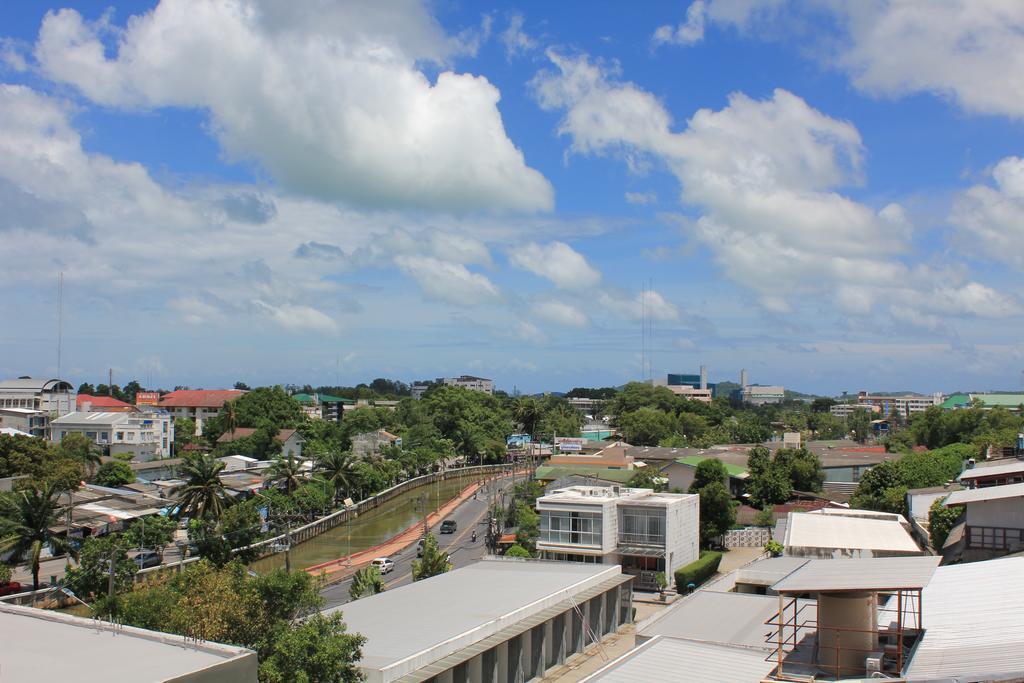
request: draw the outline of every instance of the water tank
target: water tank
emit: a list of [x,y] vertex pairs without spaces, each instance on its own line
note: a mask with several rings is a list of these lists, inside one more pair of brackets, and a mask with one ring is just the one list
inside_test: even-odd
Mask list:
[[874,593],[864,592],[846,592],[842,593],[819,593],[817,606],[818,634],[818,664],[825,673],[834,674],[838,664],[840,677],[856,677],[865,675],[865,658],[878,649],[877,624],[877,600]]

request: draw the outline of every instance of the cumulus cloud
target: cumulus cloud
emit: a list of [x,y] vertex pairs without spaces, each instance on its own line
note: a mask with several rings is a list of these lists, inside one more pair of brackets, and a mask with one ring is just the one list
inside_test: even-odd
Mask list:
[[687,9],[685,21],[677,26],[663,25],[657,28],[652,39],[655,46],[666,44],[693,45],[703,40],[704,35],[706,6],[704,0],[694,0]]
[[272,319],[286,329],[300,331],[311,331],[332,333],[338,331],[339,327],[336,321],[320,311],[308,306],[287,304],[273,305],[260,300],[254,300],[254,305],[261,309]]
[[[909,268],[899,260],[878,255],[908,253],[913,229],[902,207],[894,203],[877,210],[842,195],[839,188],[862,183],[863,144],[856,128],[850,123],[827,116],[787,90],[777,89],[768,99],[756,100],[738,92],[729,96],[728,106],[720,110],[697,110],[681,132],[674,132],[672,119],[662,102],[634,84],[616,80],[616,73],[582,56],[571,57],[548,51],[556,70],[541,72],[532,82],[538,101],[546,109],[565,110],[558,131],[571,138],[571,150],[583,154],[645,154],[659,161],[679,179],[682,203],[700,208],[700,218],[679,222],[687,232],[708,248],[728,277],[754,291],[760,304],[773,313],[792,311],[791,296],[829,293],[847,314],[867,315],[886,289],[881,283],[905,280],[912,276]],[[919,284],[935,297],[954,301],[957,297],[941,291],[939,282],[927,279]],[[1006,311],[1000,305],[989,305],[966,313]],[[963,287],[992,291],[979,284],[964,282]]]
[[[422,207],[450,211],[486,210],[547,210],[553,206],[553,189],[542,175],[527,165],[521,152],[507,136],[498,107],[500,92],[483,77],[443,70],[432,83],[416,65],[423,59],[442,64],[461,48],[458,39],[449,39],[420,3],[400,0],[363,5],[330,5],[253,0],[219,3],[162,0],[153,10],[131,18],[124,27],[109,27],[105,20],[89,23],[75,10],[67,9],[46,15],[33,53],[44,76],[76,87],[89,99],[107,106],[130,108],[188,107],[208,111],[212,130],[229,159],[257,161],[288,189],[315,197],[368,205]],[[101,34],[117,30],[117,54],[108,58]]]
[[600,283],[602,274],[589,264],[586,258],[564,242],[555,241],[545,245],[530,243],[516,248],[509,254],[509,261],[514,266],[531,272],[552,282],[559,288],[573,290],[593,287]]
[[469,271],[464,265],[424,256],[403,256],[396,257],[395,263],[405,274],[414,279],[425,296],[458,306],[472,306],[497,302],[500,298],[500,291],[488,278],[483,275]]
[[655,290],[648,289],[633,295],[612,291],[599,293],[598,303],[615,314],[633,320],[640,320],[645,316],[656,321],[667,322],[679,321],[680,317],[680,310]]
[[532,311],[539,318],[549,323],[574,327],[587,327],[590,322],[586,314],[574,305],[559,300],[542,300],[534,304]]
[[990,172],[992,184],[976,184],[960,194],[955,201],[950,218],[951,223],[966,237],[965,246],[993,259],[1019,267],[1024,266],[1024,159],[1014,156],[1003,158]]

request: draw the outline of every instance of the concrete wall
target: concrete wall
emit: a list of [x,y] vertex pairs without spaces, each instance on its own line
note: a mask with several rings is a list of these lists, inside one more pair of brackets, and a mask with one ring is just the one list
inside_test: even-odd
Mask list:
[[1024,501],[1020,498],[1009,498],[996,500],[973,502],[966,506],[966,522],[968,526],[984,526],[995,527],[1024,528]]
[[666,508],[666,569],[665,573],[667,577],[671,577],[676,569],[697,560],[699,556],[699,497],[695,495],[675,501]]

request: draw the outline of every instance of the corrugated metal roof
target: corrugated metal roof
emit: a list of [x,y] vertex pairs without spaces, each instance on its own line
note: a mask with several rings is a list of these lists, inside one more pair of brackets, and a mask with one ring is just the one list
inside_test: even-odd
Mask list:
[[922,588],[927,585],[942,558],[934,556],[871,558],[813,560],[772,586],[775,591],[788,593],[910,589]]
[[1005,558],[995,560],[940,567],[922,594],[924,634],[905,673],[908,681],[954,680],[959,681],[1024,680],[1024,593],[1017,588],[1024,573],[1024,558]]
[[964,471],[959,477],[961,481],[966,480],[971,480],[983,477],[997,476],[1001,474],[1024,472],[1024,461],[1015,459],[1009,462],[979,467],[975,467]]
[[952,492],[948,497],[945,502],[946,507],[966,504],[974,502],[996,500],[1010,498],[1024,497],[1024,483],[1013,484],[957,491]]
[[760,683],[773,668],[774,662],[765,661],[766,654],[762,651],[658,636],[610,663],[582,681],[582,683],[635,683],[639,681],[655,681],[669,683],[715,682],[720,683]]
[[737,570],[736,583],[743,583],[769,586],[779,581],[808,562],[808,558],[788,557],[774,557],[761,560],[742,567]]
[[910,553],[920,552],[920,548],[900,521],[901,517],[893,515],[893,519],[887,519],[829,514],[795,513],[788,514],[788,521],[783,544],[787,548],[828,548]]

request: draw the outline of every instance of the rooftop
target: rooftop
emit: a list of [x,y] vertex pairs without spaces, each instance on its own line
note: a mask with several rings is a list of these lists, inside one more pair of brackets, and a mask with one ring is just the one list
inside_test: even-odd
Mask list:
[[948,496],[945,503],[947,507],[978,502],[1024,497],[1024,483],[1013,484],[955,491]]
[[162,396],[158,405],[162,407],[192,407],[221,408],[225,402],[239,397],[246,392],[239,390],[177,390]]
[[[217,439],[217,443],[230,443],[236,440],[251,436],[258,430],[255,428],[249,428],[239,427],[234,430],[225,432]],[[283,443],[293,436],[297,430],[293,429],[280,429],[274,437],[276,441]]]
[[924,588],[928,583],[942,558],[935,556],[864,558],[811,560],[771,587],[780,593],[872,591]]
[[1024,460],[1011,459],[1007,461],[997,461],[990,464],[986,463],[977,465],[962,472],[958,478],[962,481],[968,481],[980,478],[997,476],[1005,474],[1012,474],[1024,472]]
[[635,683],[639,681],[656,681],[670,683],[691,683],[695,681],[714,681],[718,683],[756,683],[766,678],[774,666],[774,662],[765,661],[764,651],[659,636],[630,651],[583,680],[583,683]]
[[202,671],[212,680],[221,679],[257,682],[257,657],[254,651],[228,645],[190,640],[176,636],[48,611],[0,603],[0,631],[4,634],[3,679],[14,681],[74,681],[78,683],[134,683],[154,681],[183,680]]
[[535,475],[537,479],[550,481],[571,475],[592,476],[598,479],[621,484],[627,483],[631,478],[637,474],[636,470],[621,469],[583,465],[561,466],[542,465],[537,467]]
[[109,396],[95,396],[87,394],[78,394],[76,397],[76,405],[81,408],[85,403],[89,403],[94,408],[116,408],[124,410],[136,410],[135,406],[128,403]]
[[69,413],[51,421],[52,425],[79,424],[113,425],[127,422],[130,416],[124,412],[83,412],[77,411]]
[[788,557],[783,556],[763,559],[744,566],[736,570],[736,583],[770,586],[781,580],[808,562],[808,558]]
[[[736,464],[722,462],[729,476],[739,478],[744,478],[750,475],[745,466],[741,466]],[[704,461],[716,457],[712,455],[704,456],[692,455],[674,459],[676,463],[693,466],[695,467]]]
[[72,392],[73,388],[68,382],[57,379],[20,378],[0,381],[0,392],[5,390],[36,391],[59,391]]
[[386,591],[326,611],[331,613],[342,609],[349,632],[361,633],[367,637],[360,666],[371,671],[389,669],[383,680],[392,680],[422,668],[468,647],[545,610],[609,582],[625,582],[630,578],[621,574],[619,566],[566,563],[486,559],[453,571]]
[[[867,447],[848,440],[834,440],[830,441],[810,441],[802,445],[817,455],[825,468],[874,465],[885,461],[898,459],[902,454],[885,452],[884,447]],[[718,458],[724,463],[746,468],[748,451],[758,444],[729,444],[713,446],[705,449],[631,446],[627,450],[627,454],[633,456],[638,460],[674,460],[691,456],[712,457]],[[771,442],[762,444],[773,452],[783,446],[782,442]]]
[[633,504],[656,503],[670,503],[690,498],[696,498],[697,494],[683,494],[656,492],[650,489],[621,487],[617,490],[613,487],[595,486],[572,486],[556,490],[538,499],[546,503],[575,502],[597,500],[616,500]]
[[[906,521],[899,515],[890,515],[891,519],[839,514],[820,514],[825,510],[805,513],[789,513],[783,543],[786,548],[810,548],[862,550],[885,552],[917,553],[921,550],[905,527]],[[846,511],[836,510],[841,513]]]
[[736,645],[768,651],[773,648],[766,641],[766,634],[773,629],[764,623],[779,611],[779,599],[775,596],[701,590],[691,594],[637,626],[637,637],[645,639],[660,636],[689,639],[731,645]]

